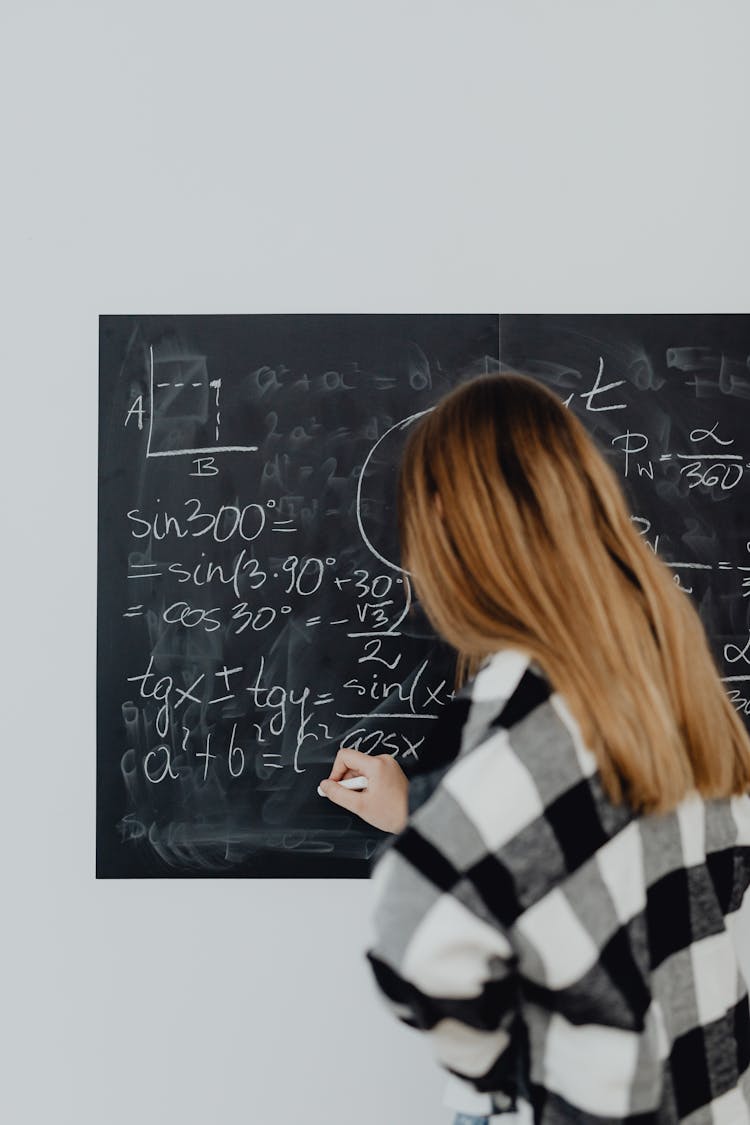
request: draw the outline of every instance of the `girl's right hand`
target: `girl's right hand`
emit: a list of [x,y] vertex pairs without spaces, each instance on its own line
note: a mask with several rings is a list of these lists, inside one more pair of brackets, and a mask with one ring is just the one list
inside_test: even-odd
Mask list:
[[[402,769],[391,755],[386,754],[373,756],[350,748],[341,748],[336,756],[329,778],[321,782],[321,789],[331,801],[344,807],[375,827],[390,833],[400,833],[405,826],[408,816],[408,780]],[[368,782],[368,789],[360,791],[350,790],[335,783],[345,778],[354,776],[365,776]]]

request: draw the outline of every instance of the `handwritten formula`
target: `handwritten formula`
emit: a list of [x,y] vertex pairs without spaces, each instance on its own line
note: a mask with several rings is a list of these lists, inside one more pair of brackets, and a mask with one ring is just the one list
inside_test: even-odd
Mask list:
[[624,483],[638,531],[668,564],[707,626],[731,698],[742,716],[750,715],[750,427],[750,317],[670,316],[279,315],[275,316],[104,316],[100,318],[100,483],[98,657],[97,870],[99,877],[365,876],[381,835],[315,793],[341,745],[394,756],[409,774],[429,767],[430,741],[453,690],[452,656],[432,634],[399,562],[395,505],[396,469],[409,426],[459,380],[502,368],[523,371],[549,385],[584,422]]

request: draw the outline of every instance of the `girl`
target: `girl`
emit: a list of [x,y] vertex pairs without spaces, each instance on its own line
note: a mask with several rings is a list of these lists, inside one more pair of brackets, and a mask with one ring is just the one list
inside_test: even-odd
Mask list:
[[[330,799],[391,834],[374,865],[374,940],[367,953],[377,984],[398,1019],[425,1032],[440,1063],[452,1074],[456,1123],[485,1122],[494,1114],[515,1114],[545,1125],[561,1122],[750,1123],[750,1024],[742,933],[750,908],[750,741],[721,684],[698,614],[632,525],[617,479],[575,416],[546,388],[523,375],[503,374],[464,382],[413,426],[399,480],[399,524],[404,564],[433,627],[457,650],[460,689],[444,711],[425,759],[432,771],[409,783],[395,759],[341,749],[324,788]],[[334,783],[358,772],[368,778],[368,789],[357,793]]]

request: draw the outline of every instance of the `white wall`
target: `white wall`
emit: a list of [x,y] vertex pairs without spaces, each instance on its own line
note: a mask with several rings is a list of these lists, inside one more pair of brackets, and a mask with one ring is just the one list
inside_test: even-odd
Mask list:
[[0,1116],[16,1125],[437,1125],[451,1116],[439,1104],[443,1081],[419,1037],[391,1020],[375,995],[362,956],[369,903],[366,881],[94,881],[94,711],[97,314],[101,312],[570,311],[749,311],[750,8],[745,0],[317,0],[212,0],[69,0],[65,3],[4,0],[1,13],[2,167],[3,570],[4,708],[1,785],[4,877],[2,908],[4,1064]]

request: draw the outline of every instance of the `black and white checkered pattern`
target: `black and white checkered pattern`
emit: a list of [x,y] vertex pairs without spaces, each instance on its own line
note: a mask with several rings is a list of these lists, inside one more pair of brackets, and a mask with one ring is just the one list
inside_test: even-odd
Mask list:
[[366,955],[389,1006],[402,1021],[427,1033],[437,1059],[450,1073],[488,1094],[493,1113],[512,1111],[518,1098],[530,1100],[536,1122],[688,1122],[692,1125],[750,1125],[750,1021],[747,987],[740,965],[740,931],[750,912],[750,796],[706,803],[695,794],[671,814],[643,817],[606,799],[595,762],[566,703],[526,654],[508,650],[493,655],[448,707],[430,748],[435,771],[411,782],[409,823],[391,840],[374,862],[374,938]]

